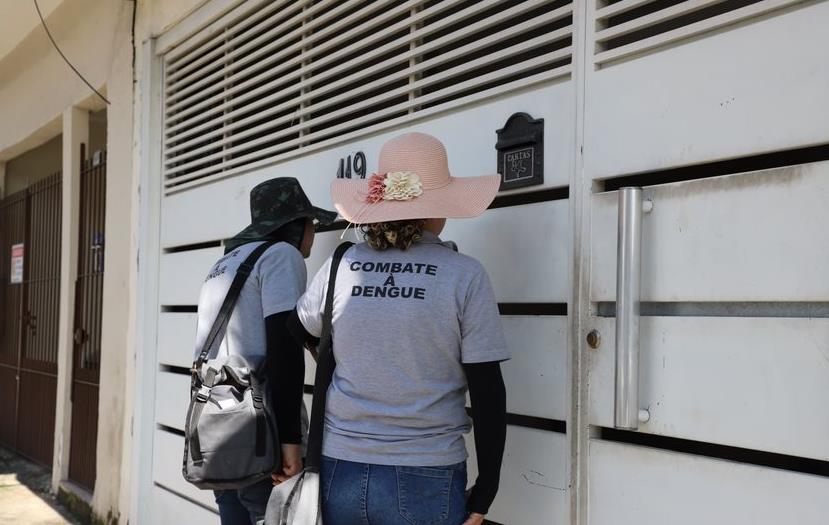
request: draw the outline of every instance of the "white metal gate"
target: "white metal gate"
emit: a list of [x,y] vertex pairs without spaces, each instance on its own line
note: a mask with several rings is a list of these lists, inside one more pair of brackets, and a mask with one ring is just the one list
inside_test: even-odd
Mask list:
[[[829,414],[820,407],[829,394],[829,280],[820,268],[829,255],[823,231],[829,195],[829,128],[825,124],[829,109],[824,93],[829,85],[828,34],[819,28],[829,19],[829,4],[822,2],[675,2],[656,10],[653,2],[589,2],[587,7],[589,51],[585,57],[584,151],[581,244],[584,265],[580,324],[584,420],[579,446],[584,455],[577,507],[588,524],[823,523],[829,509],[825,495],[829,487]],[[613,410],[621,395],[616,354],[617,243],[619,187],[640,185],[653,210],[642,215],[641,252],[641,312],[631,320],[639,320],[638,409],[647,410],[650,419],[634,431],[620,429]],[[584,337],[593,329],[601,334],[601,346],[592,350]]]
[[[402,130],[430,132],[447,144],[451,170],[460,177],[496,171],[495,132],[517,111],[544,119],[545,184],[502,193],[488,212],[476,220],[449,222],[444,235],[484,264],[491,276],[514,358],[503,367],[508,390],[509,429],[501,487],[489,519],[502,524],[824,523],[829,485],[829,420],[822,406],[829,393],[829,283],[824,270],[829,248],[821,235],[829,198],[829,67],[828,2],[815,1],[611,0],[498,2],[494,1],[273,2],[243,1],[182,42],[163,37],[148,59],[159,106],[146,119],[164,133],[162,149],[149,172],[157,186],[159,229],[149,282],[157,291],[146,318],[149,400],[140,420],[153,467],[138,482],[153,505],[139,511],[140,523],[217,522],[212,494],[192,489],[181,478],[180,461],[197,298],[203,276],[222,251],[221,242],[248,222],[248,191],[260,181],[276,176],[297,176],[314,203],[329,203],[328,187],[341,165],[371,174],[382,142]],[[636,431],[617,429],[614,421],[617,189],[640,185],[654,209],[642,218],[642,299],[638,402],[651,418]],[[308,267],[311,276],[339,241],[340,229],[319,233]]]

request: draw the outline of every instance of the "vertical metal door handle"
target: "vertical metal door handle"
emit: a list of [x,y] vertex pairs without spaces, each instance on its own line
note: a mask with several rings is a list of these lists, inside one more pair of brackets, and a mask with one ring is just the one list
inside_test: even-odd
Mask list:
[[638,394],[639,378],[639,338],[642,222],[643,208],[641,188],[626,187],[619,190],[618,215],[616,310],[615,407],[614,424],[616,428],[631,429],[638,429],[640,420],[647,420],[646,414],[640,414]]

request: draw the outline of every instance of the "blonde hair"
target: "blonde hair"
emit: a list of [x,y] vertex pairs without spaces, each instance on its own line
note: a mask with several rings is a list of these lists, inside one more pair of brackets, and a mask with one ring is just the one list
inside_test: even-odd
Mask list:
[[362,225],[361,228],[366,243],[372,248],[379,251],[383,251],[393,247],[404,251],[410,248],[413,243],[421,239],[422,237],[425,220],[421,219],[407,220],[375,223]]

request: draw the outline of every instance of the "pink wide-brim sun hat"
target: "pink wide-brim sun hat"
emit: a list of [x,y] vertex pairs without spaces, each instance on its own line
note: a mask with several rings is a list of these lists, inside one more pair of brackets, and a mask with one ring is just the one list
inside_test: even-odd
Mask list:
[[344,219],[355,224],[365,224],[403,220],[438,218],[469,218],[481,215],[490,205],[498,192],[501,176],[495,175],[456,178],[450,175],[446,150],[442,143],[434,137],[423,133],[407,133],[391,139],[384,144],[379,154],[378,174],[397,172],[409,172],[418,175],[422,185],[422,194],[404,201],[388,200],[372,203],[366,201],[369,194],[369,179],[335,179],[331,185],[332,199],[337,210]]

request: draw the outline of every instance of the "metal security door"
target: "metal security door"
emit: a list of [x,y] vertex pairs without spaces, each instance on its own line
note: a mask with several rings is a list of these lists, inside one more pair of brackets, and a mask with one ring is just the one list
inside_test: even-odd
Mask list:
[[46,465],[51,465],[53,449],[57,375],[57,340],[59,316],[61,200],[61,174],[57,173],[36,183],[26,190],[6,199],[0,207],[3,220],[2,245],[4,252],[2,267],[3,328],[0,351],[0,380],[3,399],[0,403],[0,416],[3,420],[0,438],[23,455]]
[[92,491],[95,484],[101,342],[101,324],[104,259],[105,195],[106,183],[106,155],[104,153],[84,162],[81,174],[78,276],[76,283],[76,296],[72,393],[72,422],[69,478]]
[[12,282],[12,247],[19,249],[21,245],[25,246],[27,195],[26,191],[13,194],[0,202],[0,296],[0,442],[14,448],[16,444],[19,364],[22,322],[23,286],[22,282]]
[[60,277],[61,214],[62,208],[62,178],[59,172],[29,187],[28,206],[28,231],[25,258],[24,292],[26,308],[23,315],[23,342],[21,351],[18,408],[18,451],[44,464],[51,465],[53,451],[57,377]]

